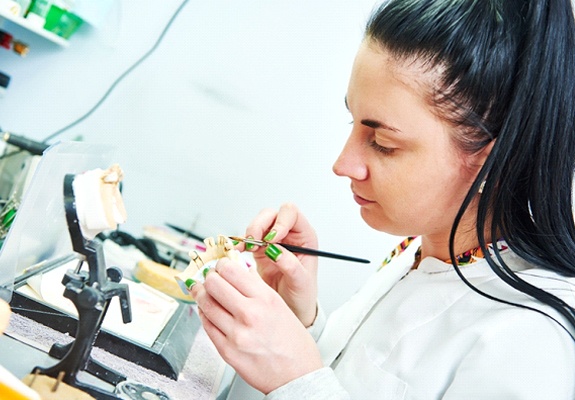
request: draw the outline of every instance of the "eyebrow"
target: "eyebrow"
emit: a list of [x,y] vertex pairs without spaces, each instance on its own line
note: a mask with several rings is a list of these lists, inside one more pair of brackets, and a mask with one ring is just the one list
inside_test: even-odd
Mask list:
[[[398,129],[388,125],[382,122],[370,119],[364,119],[360,121],[362,125],[375,129],[381,128],[389,130],[394,132],[401,133],[401,130]],[[349,108],[347,100],[347,94],[344,98],[345,105],[347,110],[349,111]]]

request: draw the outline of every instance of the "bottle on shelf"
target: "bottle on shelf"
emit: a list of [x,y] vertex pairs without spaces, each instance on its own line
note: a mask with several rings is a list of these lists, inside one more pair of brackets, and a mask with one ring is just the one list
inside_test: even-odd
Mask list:
[[12,44],[13,36],[7,32],[3,31],[0,31],[0,47],[2,47],[9,50],[10,49]]
[[23,57],[27,55],[29,51],[29,46],[26,44],[18,40],[15,40],[11,34],[7,32],[0,30],[0,46],[8,50],[12,49],[14,52]]
[[3,97],[5,92],[9,85],[10,81],[10,76],[0,71],[0,98],[2,98]]

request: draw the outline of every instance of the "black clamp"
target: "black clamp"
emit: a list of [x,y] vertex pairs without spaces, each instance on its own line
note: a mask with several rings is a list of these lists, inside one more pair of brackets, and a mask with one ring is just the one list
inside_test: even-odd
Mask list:
[[63,381],[99,399],[118,399],[115,395],[97,387],[78,380],[78,372],[85,370],[115,386],[127,377],[110,370],[90,357],[90,352],[98,334],[112,298],[118,296],[120,301],[123,323],[129,323],[132,319],[128,285],[119,283],[123,275],[119,268],[113,267],[106,269],[101,241],[99,239],[89,240],[85,239],[81,231],[76,210],[75,199],[73,188],[74,175],[69,174],[64,177],[64,205],[68,227],[74,251],[82,255],[89,268],[88,273],[81,270],[82,260],[76,270],[67,271],[62,281],[65,286],[64,296],[73,302],[78,312],[78,327],[74,341],[66,345],[54,344],[50,351],[50,355],[60,359],[58,363],[48,368],[36,367],[34,371],[54,378],[61,377],[64,371]]

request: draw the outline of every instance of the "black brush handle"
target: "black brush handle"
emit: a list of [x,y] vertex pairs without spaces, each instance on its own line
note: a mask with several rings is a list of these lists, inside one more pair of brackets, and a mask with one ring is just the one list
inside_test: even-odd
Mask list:
[[301,247],[282,243],[277,243],[286,249],[292,252],[296,253],[316,256],[343,260],[348,261],[363,263],[370,263],[369,260],[338,254],[326,252],[318,250]]

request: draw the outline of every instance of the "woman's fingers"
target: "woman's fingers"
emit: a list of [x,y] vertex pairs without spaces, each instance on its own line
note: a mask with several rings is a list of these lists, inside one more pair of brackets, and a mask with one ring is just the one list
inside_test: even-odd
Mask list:
[[314,243],[298,243],[298,245],[305,246],[313,246],[318,244],[315,241],[315,234],[312,227],[307,220],[295,205],[291,203],[287,203],[282,205],[278,211],[271,209],[265,209],[253,220],[246,230],[246,235],[258,239],[263,239],[270,242],[275,243],[286,237],[289,233],[298,235],[312,233],[309,237],[313,237]]
[[[270,208],[267,208],[263,210],[255,217],[247,228],[245,233],[246,237],[249,237],[257,239],[261,239],[268,233],[270,228],[274,224],[277,215],[277,211]],[[255,248],[246,245],[246,250],[251,250]]]
[[[211,270],[207,275],[204,283],[195,285],[192,289],[192,294],[198,303],[199,313],[205,330],[220,354],[246,381],[259,390],[265,393],[313,370],[321,368],[321,359],[314,341],[280,296],[265,283],[254,268],[247,269],[232,260],[223,258],[216,264],[216,271]],[[289,263],[291,257],[285,257]]]
[[281,251],[281,255],[274,261],[274,265],[284,276],[288,277],[292,280],[302,278],[301,274],[305,271],[300,259],[293,253],[287,250],[280,245],[274,245]]
[[[247,269],[238,263],[227,258],[222,258],[217,262],[215,271],[211,270],[206,276],[204,284],[198,287],[192,288],[192,293],[199,307],[204,313],[225,335],[227,331],[223,324],[230,322],[227,315],[222,315],[224,312],[234,318],[242,315],[246,308],[249,299],[265,295],[265,292],[271,290],[262,280],[255,269]],[[197,296],[194,294],[197,290]]]
[[226,337],[220,329],[214,324],[211,321],[199,307],[198,312],[202,325],[204,329],[208,335],[212,340],[216,346],[225,343]]
[[[315,319],[317,303],[317,262],[311,262],[307,268],[303,266],[300,259],[292,253],[282,248],[283,254],[275,261],[274,265],[283,276],[281,288],[282,296],[290,308],[305,326],[310,326]],[[269,269],[261,271],[263,278],[267,278],[266,274],[270,274]],[[312,256],[302,256],[306,258]]]
[[299,211],[296,206],[290,203],[286,203],[279,208],[277,215],[273,224],[263,237],[265,241],[276,242],[286,237],[289,232],[299,233],[302,230],[297,226]]
[[230,311],[226,306],[219,303],[206,289],[203,284],[196,284],[192,290],[192,294],[198,305],[202,319],[210,321],[208,322],[212,325],[225,335],[225,333],[233,323],[233,317]]
[[226,258],[219,260],[214,271],[207,274],[204,286],[208,293],[212,297],[235,317],[241,314],[247,305],[247,300],[261,295],[261,292],[267,288],[255,269],[247,269],[235,262]]

